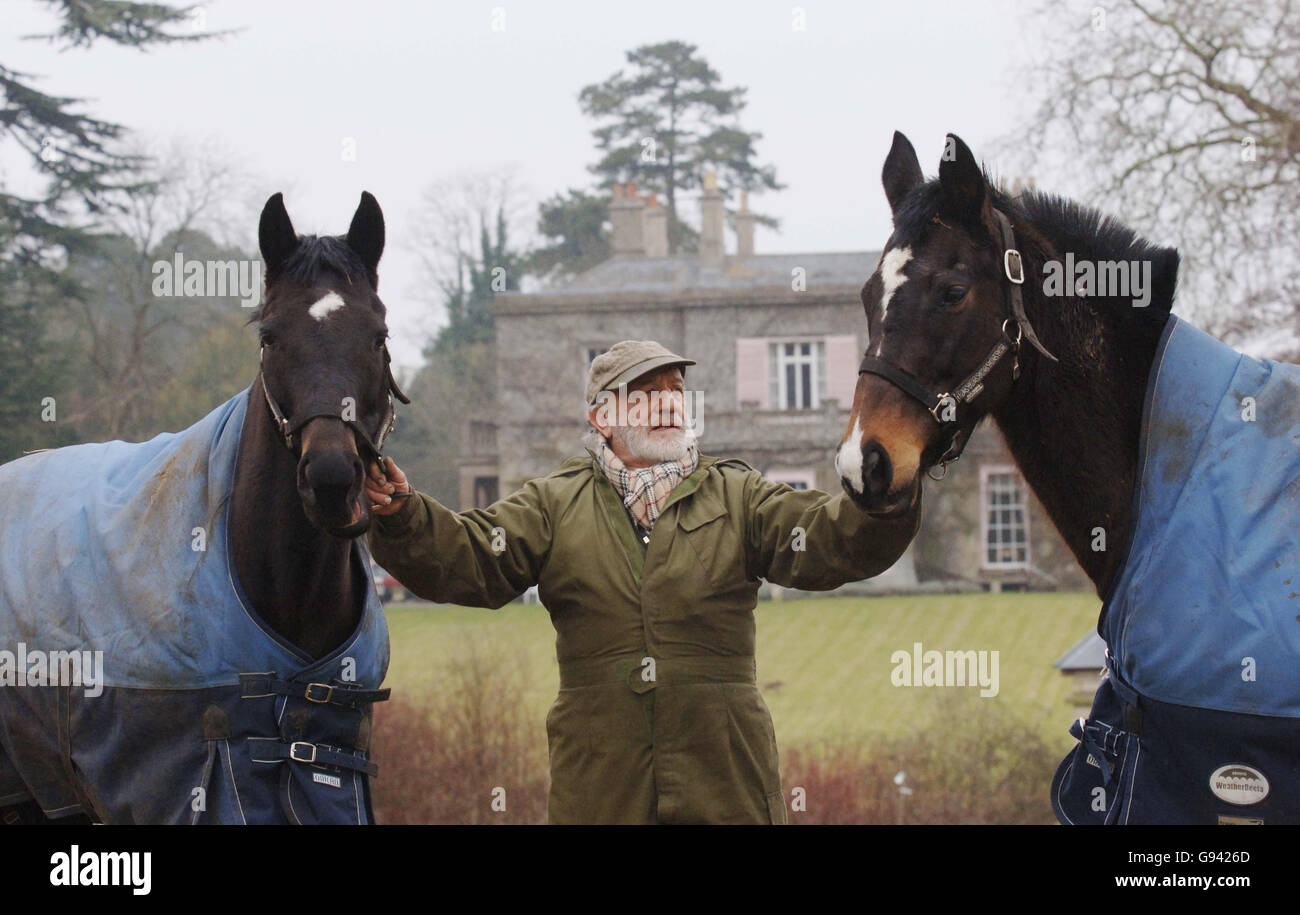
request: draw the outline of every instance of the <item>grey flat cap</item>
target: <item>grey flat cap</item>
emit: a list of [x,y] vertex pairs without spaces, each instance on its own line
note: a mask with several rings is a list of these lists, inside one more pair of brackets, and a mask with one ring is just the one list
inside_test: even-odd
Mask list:
[[655,341],[643,341],[625,340],[616,344],[593,360],[589,370],[586,388],[586,403],[593,404],[601,391],[617,389],[622,383],[628,383],[651,371],[668,366],[677,365],[683,366],[697,364],[692,360],[673,354]]

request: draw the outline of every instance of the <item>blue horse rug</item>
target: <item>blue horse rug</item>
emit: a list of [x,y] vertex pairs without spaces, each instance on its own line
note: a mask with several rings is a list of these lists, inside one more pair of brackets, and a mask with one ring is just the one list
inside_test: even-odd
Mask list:
[[369,780],[376,767],[368,759],[373,703],[388,696],[380,687],[388,665],[388,634],[363,540],[356,540],[351,556],[372,583],[358,629],[334,653],[314,661],[273,632],[252,610],[230,564],[228,510],[249,390],[243,391],[187,430],[136,444],[113,441],[38,452],[0,467],[0,806],[34,799],[51,818],[84,812],[107,823],[362,823],[372,821]]
[[1248,357],[1173,316],[1164,330],[1148,380],[1134,504],[1136,523],[1124,563],[1105,600],[1099,632],[1108,645],[1106,673],[1088,719],[1076,722],[1071,731],[1080,742],[1059,767],[1052,785],[1053,808],[1062,823],[1300,823],[1300,366]]

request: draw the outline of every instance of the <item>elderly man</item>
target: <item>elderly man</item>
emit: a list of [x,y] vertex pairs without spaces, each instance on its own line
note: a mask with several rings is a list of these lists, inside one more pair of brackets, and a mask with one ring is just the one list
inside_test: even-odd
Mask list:
[[588,452],[487,508],[455,513],[419,492],[407,500],[392,496],[410,491],[405,476],[389,458],[385,472],[373,463],[366,489],[378,518],[368,537],[375,558],[415,594],[440,602],[498,608],[536,583],[557,632],[560,693],[547,718],[551,771],[548,817],[551,823],[784,823],[786,819],[773,724],[755,681],[755,609],[760,579],[799,589],[822,590],[882,573],[903,553],[919,524],[919,499],[903,514],[886,518],[862,513],[847,498],[771,482],[742,461],[698,455],[693,430],[684,423],[684,367],[695,364],[650,341],[623,341],[592,361],[587,386]]

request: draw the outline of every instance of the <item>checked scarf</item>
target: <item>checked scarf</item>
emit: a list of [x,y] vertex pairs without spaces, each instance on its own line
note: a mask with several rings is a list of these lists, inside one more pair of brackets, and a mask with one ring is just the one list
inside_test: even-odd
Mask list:
[[691,445],[680,460],[658,463],[646,468],[630,469],[615,455],[605,438],[601,437],[596,456],[599,465],[635,519],[647,530],[651,530],[658,519],[664,504],[675,487],[696,470],[698,458],[697,446]]

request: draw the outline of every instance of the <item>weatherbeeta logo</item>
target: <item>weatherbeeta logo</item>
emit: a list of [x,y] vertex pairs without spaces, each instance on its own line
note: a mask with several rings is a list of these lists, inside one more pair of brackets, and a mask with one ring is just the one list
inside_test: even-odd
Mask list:
[[1215,796],[1231,804],[1244,806],[1258,803],[1265,799],[1269,792],[1269,784],[1263,774],[1251,767],[1239,764],[1221,766],[1210,776],[1210,788]]

